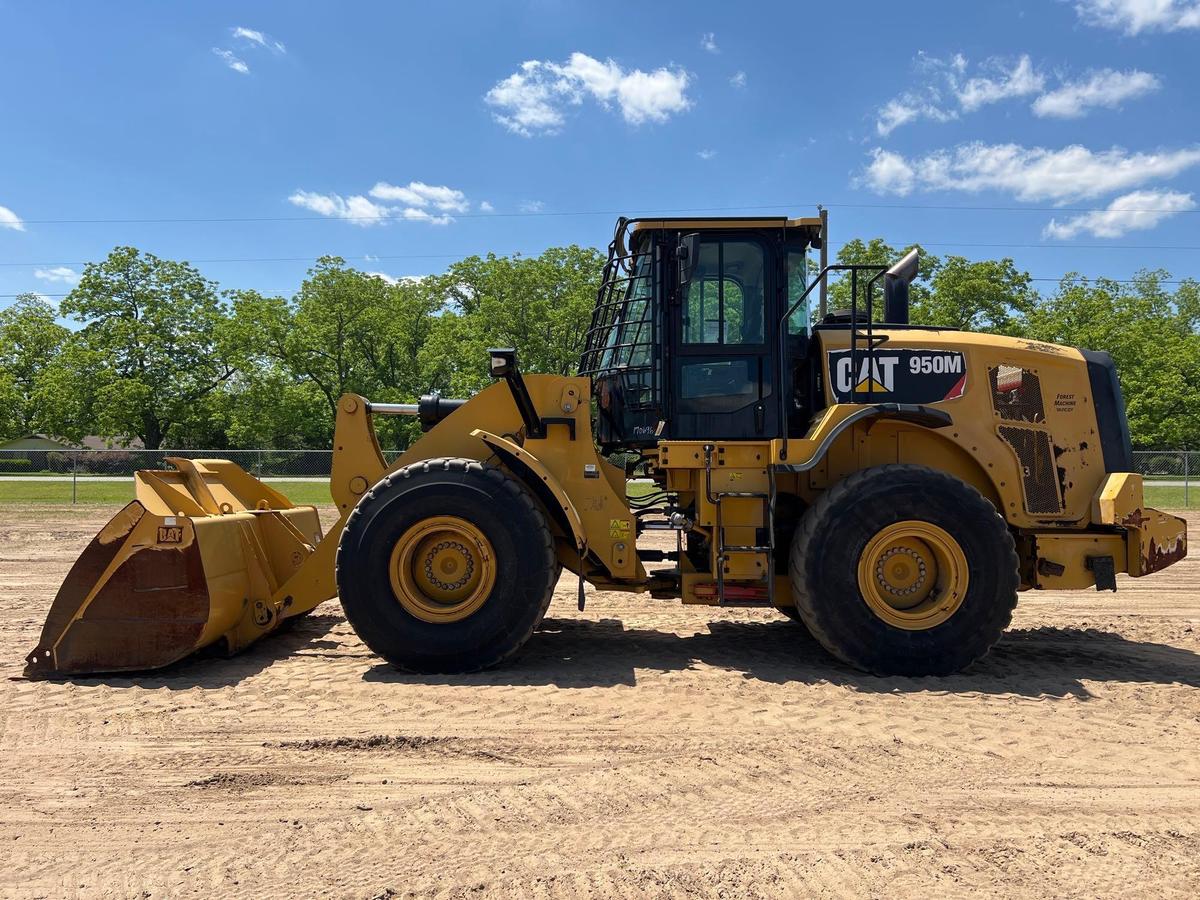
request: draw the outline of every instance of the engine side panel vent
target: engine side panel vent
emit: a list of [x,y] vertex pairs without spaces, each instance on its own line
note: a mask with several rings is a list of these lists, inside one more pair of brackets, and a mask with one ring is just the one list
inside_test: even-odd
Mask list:
[[995,367],[989,367],[989,379],[992,392],[993,407],[1002,420],[1027,422],[1037,424],[1046,422],[1039,376],[1030,371],[1016,366],[1001,364]]
[[1015,452],[1021,467],[1026,511],[1031,514],[1058,514],[1064,510],[1056,474],[1054,454],[1049,434],[1040,430],[1013,426],[1000,426],[998,430],[1001,437]]

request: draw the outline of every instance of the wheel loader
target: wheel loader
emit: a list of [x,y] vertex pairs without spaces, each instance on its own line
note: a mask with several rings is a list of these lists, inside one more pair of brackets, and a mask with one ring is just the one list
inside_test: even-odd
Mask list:
[[[619,219],[576,376],[522,373],[511,348],[489,352],[491,384],[467,400],[428,395],[415,404],[374,403],[358,395],[342,396],[337,412],[330,490],[339,518],[324,536],[315,508],[297,506],[229,461],[172,459],[174,470],[138,472],[135,499],[106,525],[73,566],[52,605],[39,644],[27,658],[27,675],[56,676],[161,668],[211,644],[234,653],[335,596],[366,646],[398,668],[419,673],[469,672],[504,663],[537,629],[563,571],[583,586],[717,607],[773,607],[805,628],[839,661],[877,675],[944,675],[976,662],[1001,638],[1021,590],[1117,590],[1118,574],[1145,577],[1177,562],[1187,553],[1184,521],[1144,505],[1115,366],[1107,354],[1018,338],[909,324],[908,290],[918,271],[915,251],[892,266],[810,264],[810,254],[828,247],[827,215],[812,217]],[[418,415],[424,435],[388,466],[371,422],[389,415]],[[848,288],[849,309],[825,311],[830,275]]]

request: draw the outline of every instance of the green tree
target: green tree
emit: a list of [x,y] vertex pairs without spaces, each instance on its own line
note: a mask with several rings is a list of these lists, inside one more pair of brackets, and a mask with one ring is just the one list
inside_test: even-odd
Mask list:
[[590,320],[605,256],[595,249],[575,246],[551,248],[536,257],[473,256],[452,265],[446,275],[430,280],[430,288],[441,297],[443,312],[431,330],[423,359],[423,370],[432,382],[457,394],[473,391],[487,384],[486,349],[496,346],[516,347],[524,371],[570,374],[575,371]]
[[251,372],[239,374],[222,394],[229,446],[243,448],[308,449],[329,447],[332,424],[324,397],[312,383],[294,380],[281,366],[270,364]]
[[137,437],[149,448],[156,448],[196,416],[203,400],[228,380],[234,371],[218,347],[218,335],[225,313],[215,285],[187,263],[165,260],[131,247],[116,247],[103,262],[87,264],[80,281],[62,303],[62,312],[83,325],[75,339],[79,350],[69,358],[80,368],[75,374],[75,391],[91,393],[90,406],[97,432],[121,441]]
[[20,425],[16,411],[19,405],[20,394],[13,379],[8,373],[0,371],[0,441],[22,436],[23,430]]
[[11,436],[46,431],[57,431],[52,426],[56,418],[45,405],[44,373],[59,357],[70,336],[70,331],[56,322],[57,314],[53,306],[38,294],[26,293],[18,296],[14,303],[0,312],[0,376],[5,386],[0,393],[0,403],[4,408],[5,433]]
[[[918,279],[910,286],[910,310],[916,315],[930,300],[932,291],[931,283],[941,263],[939,259],[916,244],[897,250],[881,238],[873,238],[866,242],[857,238],[843,244],[836,255],[836,263],[846,265],[867,265],[888,267],[897,262],[914,247],[919,251]],[[852,280],[849,273],[831,273],[828,304],[828,312],[847,310],[851,309]],[[858,300],[860,315],[865,315],[866,282],[870,277],[870,273],[859,273]],[[872,294],[874,313],[877,319],[882,317],[882,278],[876,284]],[[818,288],[809,296],[815,296]]]
[[1029,274],[1018,270],[1012,259],[971,261],[963,257],[951,255],[942,259],[930,278],[930,290],[911,306],[911,322],[918,324],[1018,335],[1024,327],[1024,320],[1033,308],[1037,299]]
[[1195,331],[1200,319],[1200,286],[1194,281],[1185,282],[1173,294],[1165,289],[1166,271],[1141,271],[1130,285],[1102,278],[1092,281],[1073,273],[1063,279],[1056,294],[1033,307],[1028,317],[1027,335],[1033,338],[1071,346],[1107,351],[1113,356],[1121,381],[1134,446],[1145,448],[1200,448],[1200,376],[1200,338]]
[[[346,266],[340,257],[322,257],[310,271],[294,300],[265,296],[253,291],[232,292],[233,315],[224,332],[224,344],[246,374],[232,386],[241,400],[280,390],[285,383],[305,387],[287,392],[288,407],[276,410],[269,429],[288,446],[298,434],[313,435],[311,428],[295,428],[303,416],[320,420],[326,443],[332,432],[339,397],[346,392],[357,392],[383,402],[412,400],[425,387],[418,358],[434,325],[433,317],[440,300],[424,281],[391,282]],[[407,433],[405,423],[380,423],[381,429],[395,441]],[[254,433],[253,424],[240,412],[234,426],[241,435]],[[319,409],[311,406],[319,397]]]

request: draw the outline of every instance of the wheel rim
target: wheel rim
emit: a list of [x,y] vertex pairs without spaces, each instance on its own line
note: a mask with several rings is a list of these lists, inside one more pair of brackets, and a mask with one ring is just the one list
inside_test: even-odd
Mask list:
[[857,574],[860,591],[868,606],[875,615],[892,626],[906,630],[926,630],[944,623],[956,613],[965,598],[969,577],[966,557],[959,543],[945,530],[931,523],[917,520],[906,520],[884,527],[869,541],[860,557]]
[[416,618],[433,623],[448,623],[462,620],[473,614],[485,603],[495,584],[496,574],[495,556],[489,540],[476,526],[464,519],[451,516],[440,516],[424,520],[405,531],[393,547],[389,565],[389,574],[394,595],[403,608]]

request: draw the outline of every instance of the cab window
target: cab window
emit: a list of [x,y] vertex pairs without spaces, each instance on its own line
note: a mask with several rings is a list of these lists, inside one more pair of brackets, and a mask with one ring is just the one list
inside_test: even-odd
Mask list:
[[743,240],[714,240],[702,242],[688,287],[683,310],[683,340],[685,344],[704,344],[727,345],[760,344],[764,342],[765,272],[763,249],[757,242]]
[[[806,250],[793,250],[789,249],[787,253],[787,304],[789,310],[798,301],[807,287],[808,265]],[[788,317],[788,333],[792,335],[808,335],[809,321],[808,299],[795,309]]]

